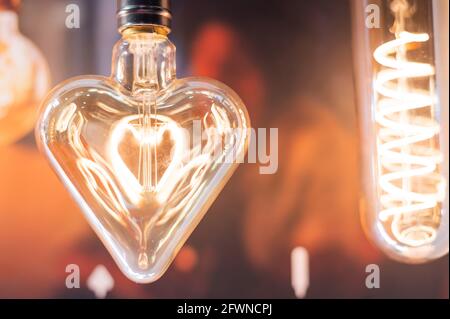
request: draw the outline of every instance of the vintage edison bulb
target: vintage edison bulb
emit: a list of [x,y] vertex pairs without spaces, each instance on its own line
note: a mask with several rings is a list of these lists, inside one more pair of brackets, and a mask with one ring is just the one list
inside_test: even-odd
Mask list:
[[[71,79],[57,86],[44,101],[36,132],[38,143],[62,181],[81,208],[89,222],[126,276],[135,282],[146,283],[157,280],[168,267],[176,254],[206,212],[245,154],[249,137],[248,129],[250,125],[246,109],[236,94],[224,85],[212,80],[201,78],[177,79],[175,69],[175,46],[167,39],[168,25],[146,25],[146,17],[136,26],[133,17],[134,6],[124,7],[119,0],[119,20],[124,17],[129,24],[119,25],[122,37],[113,50],[112,73],[110,77],[84,76]],[[145,5],[155,1],[143,1],[139,12],[152,11]],[[169,12],[165,6],[157,12]]]
[[355,61],[362,153],[363,195],[361,201],[361,214],[366,231],[378,246],[394,259],[409,263],[421,263],[438,258],[448,253],[449,245],[449,234],[448,161],[449,147],[448,112],[449,106],[448,91],[449,61],[448,48],[448,0],[396,0],[368,1],[354,0]]
[[26,38],[20,34],[18,27],[18,16],[14,10],[12,1],[0,0],[0,146],[12,143],[27,134],[34,126],[37,114],[37,107],[48,91],[49,85],[49,74],[46,62],[36,47]]

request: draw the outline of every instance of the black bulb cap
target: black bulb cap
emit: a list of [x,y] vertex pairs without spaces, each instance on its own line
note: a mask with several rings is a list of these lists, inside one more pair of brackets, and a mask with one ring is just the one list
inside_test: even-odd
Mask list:
[[121,32],[126,29],[132,27],[139,27],[152,26],[163,27],[170,31],[172,18],[170,0],[117,0],[117,18],[119,31]]

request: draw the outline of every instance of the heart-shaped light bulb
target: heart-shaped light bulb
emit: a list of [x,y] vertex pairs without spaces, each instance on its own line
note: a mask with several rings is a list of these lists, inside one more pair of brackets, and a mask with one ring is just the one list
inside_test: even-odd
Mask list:
[[154,281],[162,275],[230,177],[245,153],[249,139],[249,119],[244,105],[230,89],[214,81],[196,78],[177,80],[175,76],[175,49],[166,36],[155,33],[133,33],[123,38],[116,46],[113,62],[113,75],[109,78],[89,76],[72,79],[54,89],[44,103],[36,134],[40,147],[85,214],[88,220],[123,272],[134,281],[144,283]]

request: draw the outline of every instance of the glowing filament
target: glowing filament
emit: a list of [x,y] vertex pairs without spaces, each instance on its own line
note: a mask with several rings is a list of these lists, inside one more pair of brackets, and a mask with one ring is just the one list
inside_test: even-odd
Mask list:
[[[381,223],[389,223],[392,234],[399,242],[414,247],[427,245],[435,239],[440,218],[440,206],[445,197],[445,180],[439,172],[439,166],[443,159],[437,140],[440,130],[439,123],[433,119],[434,111],[434,96],[432,87],[435,71],[433,65],[408,61],[407,50],[413,44],[427,42],[429,38],[428,34],[415,34],[403,31],[398,33],[396,39],[379,46],[374,53],[375,60],[385,68],[378,73],[374,86],[378,96],[376,103],[375,119],[378,126],[377,130],[378,176],[378,186],[381,190],[379,219]],[[414,81],[427,81],[429,89],[418,89],[414,87]]]

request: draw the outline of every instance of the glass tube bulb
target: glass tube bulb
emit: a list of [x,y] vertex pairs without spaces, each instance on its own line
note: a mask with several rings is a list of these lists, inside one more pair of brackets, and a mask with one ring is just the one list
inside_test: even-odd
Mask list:
[[41,54],[33,44],[19,32],[18,25],[18,14],[5,5],[10,1],[0,0],[0,146],[12,143],[19,139],[29,132],[34,127],[36,119],[38,105],[48,91],[49,85],[49,73],[47,65]]
[[82,209],[88,220],[125,275],[135,282],[144,283],[155,281],[164,273],[178,251],[199,222],[234,171],[248,146],[250,122],[245,106],[236,94],[224,85],[212,80],[200,78],[177,79],[175,69],[175,48],[162,29],[132,27],[122,31],[122,39],[115,45],[111,77],[85,76],[71,79],[57,86],[44,101],[36,132],[38,143],[59,176]]
[[361,202],[361,213],[364,226],[368,234],[380,248],[393,258],[407,263],[420,263],[435,259],[448,253],[449,243],[448,203],[448,107],[448,0],[391,0],[369,1],[355,0],[353,6],[356,79],[360,128],[361,132],[363,191]]

